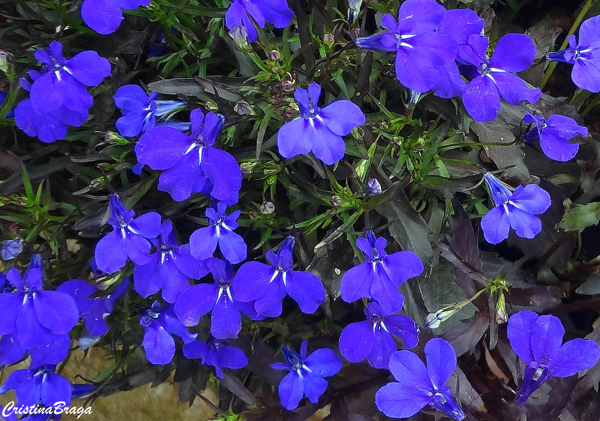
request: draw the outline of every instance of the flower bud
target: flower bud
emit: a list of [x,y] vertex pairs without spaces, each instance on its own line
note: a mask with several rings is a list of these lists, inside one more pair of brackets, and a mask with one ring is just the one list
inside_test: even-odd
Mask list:
[[238,101],[234,107],[234,110],[237,114],[242,115],[252,115],[254,114],[254,110],[252,108],[246,101],[241,100],[239,101]]
[[266,201],[261,204],[259,209],[262,214],[270,215],[271,214],[275,211],[275,206],[272,202],[268,201]]
[[244,26],[236,26],[228,33],[234,41],[239,50],[246,51],[250,49],[250,45],[248,41],[247,34],[246,30]]
[[330,200],[330,206],[335,207],[337,207],[341,205],[341,198],[337,196],[333,196]]
[[365,194],[368,196],[372,196],[376,195],[381,194],[382,190],[381,186],[377,179],[373,178],[367,182],[367,185],[365,190]]
[[330,45],[334,43],[335,39],[334,35],[330,33],[328,33],[324,35],[324,41],[326,44],[330,44]]
[[267,58],[271,61],[277,61],[281,59],[281,56],[279,52],[275,50],[273,50],[267,53]]
[[509,317],[508,316],[506,309],[505,297],[503,291],[499,291],[498,298],[496,304],[496,321],[498,324],[502,324],[507,322]]

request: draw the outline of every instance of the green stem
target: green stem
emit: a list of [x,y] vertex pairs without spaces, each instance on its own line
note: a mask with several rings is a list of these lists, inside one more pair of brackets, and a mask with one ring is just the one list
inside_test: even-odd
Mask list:
[[[559,51],[565,49],[568,45],[568,38],[573,35],[580,25],[583,19],[586,15],[588,11],[596,0],[586,0],[586,1],[581,10],[559,49]],[[551,76],[557,64],[556,62],[551,62],[548,68],[545,73],[544,77],[540,85],[540,89],[544,90],[543,89]]]
[[587,116],[585,115],[593,109],[593,108],[599,104],[600,104],[600,95],[597,94],[593,100],[590,103],[584,110],[581,114],[582,117]]

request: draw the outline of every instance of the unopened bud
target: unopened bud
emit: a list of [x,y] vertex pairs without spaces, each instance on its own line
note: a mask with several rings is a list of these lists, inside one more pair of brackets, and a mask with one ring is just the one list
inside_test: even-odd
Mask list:
[[330,200],[330,205],[333,207],[337,207],[341,205],[341,198],[337,196],[333,196]]
[[367,182],[367,185],[365,190],[365,194],[368,196],[372,196],[376,195],[381,194],[382,190],[381,186],[377,179],[373,178]]
[[259,209],[262,214],[268,214],[266,215],[272,214],[275,210],[275,206],[272,202],[268,201],[266,201],[261,204]]
[[498,297],[496,304],[496,321],[498,324],[502,324],[507,322],[508,320],[508,315],[506,309],[505,297],[503,291],[500,291]]
[[238,101],[234,107],[234,110],[237,114],[242,115],[252,115],[254,112],[252,108],[246,101],[242,100]]
[[324,42],[328,44],[333,44],[335,40],[335,39],[334,35],[330,33],[328,33],[324,35]]
[[267,53],[267,58],[271,61],[277,61],[281,59],[281,56],[279,52],[275,50],[273,50]]
[[234,41],[239,50],[246,51],[250,49],[250,45],[248,41],[247,34],[245,27],[241,26],[236,26],[228,33]]

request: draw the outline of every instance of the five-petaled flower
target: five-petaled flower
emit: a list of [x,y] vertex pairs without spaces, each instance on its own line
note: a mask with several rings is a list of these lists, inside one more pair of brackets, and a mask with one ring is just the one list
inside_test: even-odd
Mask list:
[[282,301],[287,294],[298,303],[302,312],[309,314],[314,313],[325,300],[325,290],[321,282],[314,274],[293,270],[293,256],[294,236],[288,236],[276,253],[272,250],[265,254],[270,265],[254,261],[245,263],[239,269],[234,279],[233,287],[235,292],[236,299],[242,302],[254,302],[254,307],[258,315],[268,317],[277,317],[281,315],[282,309]]
[[385,250],[386,240],[382,237],[377,238],[372,231],[367,231],[366,238],[357,238],[356,246],[364,253],[366,261],[350,269],[343,275],[341,283],[341,298],[347,302],[353,302],[363,298],[372,298],[378,302],[385,314],[390,314],[401,310],[405,297],[397,290],[401,284],[410,278],[420,275],[424,268],[422,262],[416,254],[410,251],[401,251],[388,255]]
[[532,40],[527,35],[519,34],[507,34],[498,41],[491,59],[488,60],[486,54],[489,42],[486,37],[479,35],[469,35],[469,47],[461,50],[459,59],[471,66],[468,74],[474,78],[468,83],[462,97],[464,106],[469,114],[476,120],[480,122],[487,122],[495,119],[501,107],[501,97],[510,104],[518,105],[523,101],[534,103],[538,101],[541,95],[540,88],[530,89],[525,82],[513,73],[523,71],[532,65],[536,54],[536,48]]
[[189,245],[178,245],[175,236],[172,223],[166,220],[161,227],[161,233],[157,239],[150,240],[154,243],[157,251],[151,255],[151,259],[149,263],[142,265],[136,264],[133,275],[135,291],[146,298],[162,289],[162,296],[165,301],[174,304],[181,293],[190,286],[189,278],[200,279],[209,272],[205,262],[190,255]]
[[173,306],[169,305],[162,307],[158,301],[155,301],[150,308],[146,310],[140,318],[140,325],[146,328],[142,343],[144,349],[148,360],[151,364],[160,365],[169,364],[172,360],[175,354],[175,342],[172,334],[181,338],[184,344],[192,343],[196,338],[198,334],[190,334],[186,327],[178,320],[173,311]]
[[19,405],[27,407],[42,404],[48,407],[52,407],[55,403],[62,402],[67,406],[71,401],[72,394],[70,382],[60,375],[55,373],[55,365],[44,365],[39,367],[19,370],[15,371],[8,376],[5,383],[0,388],[0,395],[4,394],[10,390],[14,390]]
[[206,118],[200,109],[192,110],[190,117],[192,130],[191,135],[187,135],[172,127],[162,126],[156,127],[143,134],[134,148],[139,162],[146,165],[155,170],[166,170],[160,175],[158,189],[167,192],[177,201],[182,201],[190,197],[191,193],[202,193],[218,200],[223,200],[231,204],[236,203],[238,192],[241,187],[242,176],[240,168],[234,157],[222,150],[213,146],[224,123],[223,117],[212,112],[207,113]]
[[286,346],[283,346],[282,351],[286,361],[285,363],[275,363],[270,366],[278,370],[288,370],[289,372],[281,381],[279,385],[279,395],[282,406],[289,411],[294,410],[298,405],[304,395],[313,403],[317,403],[320,397],[327,390],[328,382],[323,378],[332,376],[339,372],[342,366],[342,360],[330,349],[326,348],[318,349],[309,355],[307,355],[308,342],[304,341],[301,346],[299,355]]
[[225,259],[234,264],[241,262],[247,258],[247,247],[242,237],[233,231],[238,227],[237,219],[242,212],[238,210],[228,215],[226,214],[227,202],[218,202],[215,209],[211,207],[206,209],[205,213],[211,224],[207,227],[198,229],[191,234],[189,242],[191,255],[202,260],[212,257],[218,245],[222,254]]
[[127,210],[120,200],[118,195],[113,193],[109,199],[109,206],[110,216],[108,223],[115,229],[103,237],[97,244],[95,250],[95,261],[99,270],[108,273],[116,272],[126,264],[128,256],[135,264],[148,264],[152,259],[150,252],[152,248],[152,244],[149,239],[156,238],[161,232],[161,216],[155,212],[150,212],[135,218],[134,210]]
[[530,239],[534,238],[542,229],[541,221],[536,215],[543,214],[551,205],[550,195],[538,185],[530,184],[524,187],[518,186],[512,193],[505,184],[489,173],[485,173],[484,178],[496,206],[486,213],[482,219],[481,225],[486,241],[492,244],[497,244],[508,238],[510,228],[514,229],[517,236]]
[[257,318],[252,304],[239,302],[234,295],[232,285],[234,275],[231,263],[215,258],[207,259],[207,265],[215,281],[210,284],[200,284],[190,287],[181,294],[174,308],[177,316],[185,326],[194,326],[198,324],[200,318],[212,310],[211,321],[211,334],[218,339],[236,338],[242,326],[241,312],[252,318]]
[[417,355],[409,351],[404,350],[393,353],[390,360],[389,368],[396,381],[388,384],[377,391],[375,398],[376,406],[386,415],[393,418],[407,418],[412,416],[428,405],[444,412],[453,419],[459,421],[465,419],[465,414],[452,396],[450,387],[445,384],[452,374],[457,364],[455,351],[449,343],[439,338],[435,338],[426,343],[424,350],[426,355],[427,367]]
[[526,364],[523,380],[518,393],[517,400],[518,405],[524,405],[529,396],[541,385],[551,377],[568,377],[594,366],[600,358],[600,348],[594,341],[577,338],[562,344],[565,331],[559,319],[551,315],[545,315],[539,316],[530,310],[525,310],[512,315],[508,321],[507,336],[514,351]]
[[592,92],[600,92],[600,16],[595,16],[582,22],[579,32],[579,43],[577,43],[574,35],[569,36],[569,48],[556,52],[547,53],[547,58],[552,61],[563,62],[573,65],[571,76],[574,83],[580,88]]
[[224,378],[223,368],[236,369],[240,369],[244,367],[248,364],[247,358],[243,351],[236,347],[227,345],[227,340],[212,339],[207,343],[196,341],[184,345],[182,350],[185,357],[189,359],[200,359],[203,364],[213,366],[217,377]]
[[84,22],[91,28],[98,33],[104,35],[110,34],[116,31],[120,25],[123,18],[122,9],[128,10],[137,8],[141,6],[148,6],[151,0],[84,0],[81,7],[81,15]]
[[397,346],[394,337],[401,338],[405,348],[412,348],[417,345],[418,341],[419,328],[412,319],[405,315],[393,314],[385,314],[377,302],[370,302],[364,310],[367,321],[352,323],[345,327],[340,336],[339,345],[341,354],[350,362],[359,362],[366,358],[371,366],[380,369],[388,369],[390,358],[393,352],[397,351]]
[[289,8],[286,0],[234,0],[227,12],[225,18],[225,24],[228,29],[233,30],[237,27],[243,27],[247,35],[249,43],[254,41],[259,37],[252,21],[257,23],[260,28],[264,28],[266,23],[271,23],[277,28],[284,28],[290,24],[294,16],[294,12]]
[[285,124],[279,129],[277,141],[280,154],[286,158],[291,158],[301,154],[307,154],[312,151],[316,157],[327,165],[331,165],[343,158],[345,151],[345,144],[342,137],[348,135],[355,128],[365,123],[365,116],[358,106],[350,101],[344,100],[335,101],[322,109],[318,107],[317,102],[321,93],[321,87],[313,82],[307,89],[298,88],[294,95],[300,110],[300,117]]
[[524,123],[534,125],[530,130],[521,137],[524,141],[530,143],[539,140],[541,148],[545,155],[551,159],[558,161],[565,162],[570,160],[575,157],[579,149],[578,143],[571,143],[569,140],[577,136],[586,136],[588,132],[587,128],[578,125],[576,121],[568,117],[560,115],[551,115],[547,120],[540,116],[535,116],[526,111],[527,115],[523,118]]

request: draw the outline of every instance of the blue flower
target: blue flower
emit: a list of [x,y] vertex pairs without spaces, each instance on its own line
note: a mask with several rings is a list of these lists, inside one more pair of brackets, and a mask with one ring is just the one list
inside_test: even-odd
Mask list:
[[257,262],[247,262],[242,265],[234,278],[233,287],[236,299],[242,302],[254,302],[254,308],[258,315],[266,317],[277,317],[281,315],[283,298],[288,294],[297,302],[303,312],[309,314],[314,313],[325,300],[325,290],[321,282],[314,274],[293,270],[293,255],[294,237],[290,236],[283,243],[276,254],[272,249],[266,255],[270,265]]
[[498,244],[507,238],[511,227],[519,237],[533,239],[542,229],[541,221],[536,215],[543,214],[551,205],[550,195],[538,185],[530,184],[524,187],[518,186],[513,193],[499,180],[490,173],[485,173],[484,178],[496,206],[489,211],[482,219],[481,225],[486,241],[492,244]]
[[456,366],[456,355],[451,345],[443,339],[435,338],[426,343],[424,350],[426,355],[427,367],[417,355],[409,351],[404,350],[393,353],[390,360],[389,368],[396,381],[390,383],[378,390],[375,396],[376,406],[387,416],[393,418],[408,418],[416,414],[428,405],[442,411],[455,420],[459,421],[464,419],[465,415],[451,393],[450,387],[445,384],[452,374]]
[[188,245],[178,245],[173,230],[173,225],[169,220],[162,224],[162,231],[155,243],[157,252],[151,255],[151,261],[144,265],[136,265],[133,274],[135,291],[145,298],[156,293],[162,289],[162,298],[169,303],[174,304],[181,293],[190,286],[189,278],[200,279],[209,272],[205,262],[192,257]]
[[600,348],[594,341],[578,338],[562,344],[565,331],[560,321],[557,317],[550,315],[539,316],[532,311],[526,310],[512,315],[508,321],[507,336],[514,351],[526,364],[523,380],[517,398],[518,405],[524,405],[529,396],[542,384],[551,377],[569,377],[594,366],[600,358]]
[[384,237],[377,238],[372,231],[367,231],[366,238],[357,238],[356,246],[364,253],[366,261],[350,269],[343,275],[341,283],[341,298],[347,302],[353,302],[363,298],[372,298],[378,302],[385,314],[394,313],[402,309],[404,298],[397,288],[408,279],[420,275],[424,268],[422,262],[416,254],[410,251],[402,251],[388,255],[385,249],[386,241]]
[[40,367],[20,370],[16,370],[7,377],[6,382],[0,388],[0,396],[6,393],[10,390],[14,390],[19,406],[35,406],[41,403],[46,407],[50,407],[59,402],[64,402],[67,407],[71,401],[71,385],[67,379],[55,373],[55,365],[44,365]]
[[98,33],[104,35],[110,34],[116,31],[120,25],[123,18],[122,9],[128,10],[137,8],[141,6],[148,6],[151,0],[84,0],[81,9],[81,15],[84,22],[92,29]]
[[225,24],[228,29],[232,30],[236,27],[244,27],[248,35],[248,41],[253,42],[259,37],[252,20],[257,23],[260,28],[264,28],[266,23],[271,23],[277,28],[284,28],[290,24],[294,16],[294,12],[289,8],[286,0],[234,0],[227,12],[225,18]]
[[10,408],[5,408],[4,409],[2,405],[0,405],[0,420],[5,421],[18,421],[18,420],[14,412],[15,411]]
[[155,212],[149,212],[134,219],[135,212],[124,207],[117,194],[111,194],[109,200],[110,216],[108,223],[115,229],[103,237],[95,247],[95,261],[100,271],[107,273],[112,273],[117,271],[125,265],[128,257],[136,264],[148,264],[153,259],[150,255],[152,244],[149,239],[156,238],[161,232],[161,216]]
[[203,364],[213,366],[217,377],[223,379],[223,368],[236,369],[240,369],[244,367],[249,363],[243,351],[233,346],[226,345],[227,341],[223,340],[213,339],[207,343],[196,341],[183,345],[183,352],[184,356],[189,359],[200,359]]
[[540,98],[541,92],[539,88],[529,89],[524,81],[513,73],[520,72],[532,65],[536,54],[536,48],[532,40],[527,35],[519,34],[507,34],[498,41],[493,54],[489,61],[486,56],[488,45],[488,39],[479,35],[469,35],[469,49],[464,49],[461,53],[462,60],[474,67],[475,76],[468,84],[463,94],[463,103],[467,111],[476,121],[484,122],[494,120],[501,107],[501,97],[510,104],[518,105],[523,101],[534,103]]
[[251,304],[239,302],[235,297],[232,286],[234,274],[230,263],[214,258],[207,260],[207,265],[215,282],[208,284],[200,284],[190,287],[180,295],[174,308],[176,315],[186,327],[198,325],[200,317],[212,311],[210,332],[216,339],[223,339],[236,338],[242,326],[241,312],[252,318],[258,318]]
[[522,137],[524,141],[530,143],[539,140],[541,148],[545,155],[551,159],[558,161],[565,162],[570,160],[575,157],[579,149],[579,144],[569,142],[569,140],[577,136],[586,136],[588,133],[588,129],[578,125],[576,121],[568,117],[559,115],[551,115],[547,120],[540,116],[534,116],[527,112],[524,118],[525,123],[534,125],[529,132],[525,133]]
[[444,73],[447,69],[446,65],[454,63],[457,47],[456,41],[452,37],[435,31],[445,15],[445,8],[432,0],[407,0],[400,6],[398,23],[392,15],[383,16],[381,23],[388,31],[368,37],[356,39],[357,46],[361,48],[378,50],[396,53],[395,63],[397,80],[407,88],[422,93],[429,91],[439,86],[441,78],[446,77]]
[[69,295],[56,291],[42,291],[43,283],[42,262],[39,254],[34,254],[23,278],[22,278],[17,268],[11,268],[6,275],[8,282],[16,288],[16,292],[7,292],[0,294],[0,335],[16,334],[16,338],[21,346],[26,349],[49,345],[55,339],[55,335],[67,336],[70,331],[77,323],[79,317],[76,304]]
[[198,259],[203,260],[212,257],[218,244],[224,258],[234,264],[241,262],[247,258],[247,247],[242,237],[233,231],[238,227],[237,220],[242,211],[236,211],[229,215],[226,214],[227,203],[223,202],[218,202],[215,208],[207,208],[205,213],[208,218],[210,223],[209,227],[201,228],[193,232],[190,237],[189,243],[191,255]]
[[345,151],[345,144],[342,137],[348,135],[355,128],[365,123],[365,116],[358,106],[347,100],[335,101],[322,109],[318,107],[317,102],[321,93],[321,87],[313,82],[307,90],[298,87],[294,95],[300,109],[300,117],[283,125],[279,130],[277,139],[279,152],[284,158],[290,158],[302,154],[307,154],[312,151],[316,157],[327,165],[331,165],[343,158]]
[[579,32],[579,43],[577,43],[574,35],[569,36],[569,48],[556,52],[547,53],[547,58],[552,61],[563,62],[573,65],[571,76],[574,83],[580,88],[592,92],[600,92],[600,16],[595,16],[582,22]]
[[[186,102],[157,100],[158,94],[153,92],[148,96],[142,88],[136,85],[125,85],[118,89],[115,94],[114,99],[116,106],[122,110],[123,116],[117,120],[116,127],[121,135],[125,137],[134,137],[154,127],[157,123],[156,117],[162,117],[169,114],[186,105]],[[185,123],[166,121],[158,122],[169,125],[174,123],[184,131],[189,128],[189,123]]]
[[[2,108],[4,102],[8,95],[6,92],[2,91],[0,91],[0,108]],[[7,114],[6,117],[6,118],[10,118],[14,116],[14,109],[10,109]]]
[[385,314],[377,302],[370,302],[364,310],[367,320],[363,322],[357,322],[347,325],[340,335],[339,346],[341,354],[349,361],[355,363],[367,358],[370,365],[379,369],[388,369],[390,358],[393,352],[397,351],[397,346],[394,337],[401,338],[405,348],[413,348],[418,342],[419,327],[408,316],[395,314]]
[[332,376],[339,372],[342,366],[342,361],[331,349],[325,348],[315,350],[311,355],[307,355],[308,342],[304,341],[301,346],[299,355],[286,346],[281,349],[287,363],[275,363],[270,366],[278,370],[288,370],[289,372],[281,381],[279,385],[279,395],[282,406],[289,411],[294,410],[298,405],[303,396],[306,396],[310,402],[316,404],[327,388],[328,384],[324,378]]
[[0,253],[1,258],[2,256],[2,260],[6,261],[11,260],[17,258],[23,249],[24,242],[19,238],[17,238],[12,240],[8,240],[3,243]]
[[237,203],[237,194],[241,186],[242,176],[240,168],[235,159],[228,153],[213,146],[223,125],[223,117],[210,112],[205,117],[201,110],[197,109],[191,112],[192,134],[187,135],[173,128],[164,126],[156,127],[143,134],[135,147],[135,151],[139,162],[146,165],[155,170],[166,170],[159,176],[159,190],[168,192],[177,201],[182,201],[190,197],[191,193],[202,193],[218,200],[225,200],[230,204]]
[[155,300],[150,309],[146,310],[140,319],[140,325],[146,328],[142,343],[147,358],[150,363],[156,365],[162,365],[169,364],[172,360],[175,354],[175,342],[172,335],[179,336],[185,344],[193,342],[196,338],[198,334],[190,334],[186,327],[179,321],[173,312],[173,306],[169,305],[162,308],[159,302]]

